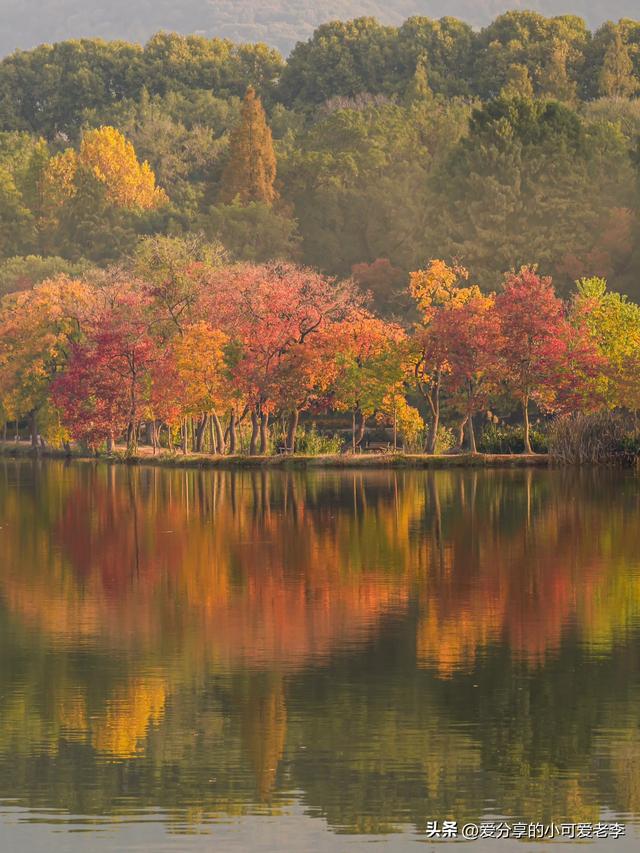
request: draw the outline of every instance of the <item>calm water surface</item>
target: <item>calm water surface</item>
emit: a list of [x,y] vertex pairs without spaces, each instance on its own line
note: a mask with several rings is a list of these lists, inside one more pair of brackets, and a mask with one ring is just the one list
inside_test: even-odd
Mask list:
[[[424,832],[428,821],[623,822],[627,839],[590,842],[587,849],[630,851],[640,838],[640,481],[633,473],[560,471],[236,473],[3,461],[0,465],[0,851],[324,851],[434,849]],[[470,841],[473,852],[544,850],[528,841]]]

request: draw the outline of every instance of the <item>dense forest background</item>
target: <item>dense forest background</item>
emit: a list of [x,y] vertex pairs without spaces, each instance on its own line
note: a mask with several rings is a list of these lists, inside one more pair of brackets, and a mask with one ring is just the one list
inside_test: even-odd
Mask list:
[[399,25],[408,17],[419,15],[437,18],[444,15],[459,17],[476,27],[486,26],[495,17],[510,8],[530,9],[546,15],[576,14],[584,18],[589,26],[595,28],[607,19],[633,16],[637,11],[636,0],[485,0],[316,0],[181,0],[180,4],[167,0],[13,0],[0,0],[3,26],[0,36],[0,56],[19,48],[30,48],[42,43],[82,37],[144,41],[159,30],[226,38],[238,41],[263,41],[287,54],[297,41],[309,38],[316,27],[329,20],[343,20],[360,16],[374,16],[384,23]]
[[[410,18],[397,28],[369,18],[322,25],[285,60],[277,50],[263,45],[165,33],[153,36],[143,47],[129,42],[69,41],[12,54],[0,63],[0,293],[26,287],[53,273],[106,265],[129,258],[140,237],[151,233],[200,234],[221,244],[232,259],[256,261],[285,258],[340,276],[353,275],[384,315],[405,313],[401,294],[409,273],[436,257],[464,265],[485,290],[498,288],[504,272],[531,263],[552,276],[561,292],[583,275],[604,275],[612,287],[640,297],[639,154],[640,114],[640,22],[606,23],[592,33],[578,16],[547,18],[531,12],[509,12],[479,31],[457,19]],[[230,140],[248,84],[256,87],[273,134],[276,177],[274,193],[263,199],[232,198],[228,190]],[[128,197],[122,165],[131,154],[116,134],[100,136],[110,167],[90,153],[90,129],[113,127],[131,142],[140,162],[147,161],[160,188],[153,204],[139,204]],[[72,159],[98,179],[80,189],[64,180]]]

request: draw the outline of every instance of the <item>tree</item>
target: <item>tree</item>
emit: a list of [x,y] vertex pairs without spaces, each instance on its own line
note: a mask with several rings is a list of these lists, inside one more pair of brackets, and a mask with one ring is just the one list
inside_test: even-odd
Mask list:
[[604,97],[621,98],[628,98],[635,94],[640,87],[638,80],[634,76],[634,67],[627,46],[624,41],[621,31],[617,28],[605,53],[599,77],[599,94]]
[[165,204],[167,200],[166,194],[155,185],[155,177],[148,164],[139,162],[132,144],[116,129],[107,126],[84,133],[78,154],[70,148],[51,159],[45,172],[44,185],[49,197],[49,204],[54,207],[74,197],[83,187],[83,181],[94,180],[104,187],[106,203],[125,209],[138,211],[152,209]]
[[633,169],[624,137],[613,124],[585,124],[575,112],[560,103],[500,97],[474,112],[467,137],[462,139],[434,177],[436,196],[432,199],[428,221],[422,241],[425,251],[460,259],[487,290],[497,285],[504,270],[520,268],[524,264],[537,262],[543,270],[558,274],[567,253],[578,253],[595,241],[605,209],[633,206]]
[[339,410],[351,412],[352,418],[352,449],[354,453],[360,448],[365,434],[367,419],[383,408],[384,401],[405,378],[403,353],[400,345],[404,343],[404,333],[400,327],[374,317],[365,311],[361,311],[347,319],[334,331],[340,344],[336,359],[338,368],[332,391],[332,404]]
[[25,256],[10,257],[0,264],[0,296],[23,290],[28,290],[45,280],[57,278],[62,275],[72,278],[78,279],[90,269],[90,264],[86,262],[73,263],[59,257],[53,256],[44,257],[31,255]]
[[299,254],[299,238],[297,234],[297,223],[283,210],[276,210],[263,202],[253,201],[244,205],[237,199],[230,204],[219,204],[212,207],[209,212],[202,220],[204,230],[213,239],[218,240],[235,260],[257,263],[262,263],[275,260],[292,260]]
[[117,287],[93,312],[86,323],[83,340],[74,344],[68,367],[54,383],[53,396],[72,435],[94,447],[126,431],[128,454],[134,454],[138,444],[138,431],[141,421],[152,416],[152,391],[154,383],[168,384],[171,378],[163,348],[150,332],[150,299],[137,288],[126,282],[118,282]]
[[396,267],[386,258],[379,258],[371,263],[354,264],[351,271],[354,280],[361,290],[372,298],[373,305],[377,311],[383,315],[389,315],[402,306],[402,298],[406,289],[406,276],[402,269]]
[[571,49],[567,43],[556,38],[552,41],[547,61],[540,75],[540,89],[543,96],[570,103],[576,100],[577,84],[570,78],[567,66]]
[[473,416],[487,405],[491,393],[495,388],[500,377],[502,367],[500,321],[495,309],[494,296],[485,296],[475,293],[466,300],[436,313],[429,328],[433,339],[441,341],[442,351],[448,368],[451,391],[467,419],[469,450],[473,453],[477,452]]
[[635,412],[640,408],[640,391],[638,354],[640,350],[640,307],[622,294],[608,290],[606,281],[600,277],[584,278],[577,282],[577,290],[572,303],[572,313],[584,322],[601,357],[602,362],[595,388],[610,408],[627,408]]
[[229,156],[229,160],[223,175],[220,197],[223,202],[230,203],[238,199],[242,205],[257,202],[270,207],[278,197],[275,187],[276,171],[276,160],[271,133],[261,102],[252,86],[248,86],[241,111],[240,123],[231,134]]
[[231,338],[238,341],[239,353],[233,369],[234,382],[248,403],[252,423],[251,454],[256,453],[259,444],[261,454],[266,452],[268,423],[281,389],[283,364],[295,349],[306,344],[308,340],[329,325],[343,321],[358,303],[353,287],[349,282],[339,282],[306,268],[283,263],[273,263],[263,266],[241,265],[212,273],[208,279],[208,313]]
[[199,321],[186,327],[181,335],[175,338],[172,348],[178,375],[183,385],[182,412],[188,415],[197,415],[199,419],[196,432],[195,451],[201,452],[206,428],[210,417],[212,421],[217,453],[224,453],[225,445],[223,432],[219,417],[220,409],[227,405],[230,397],[228,386],[229,382],[229,372],[225,357],[225,350],[229,339],[227,334],[204,321]]
[[414,376],[418,389],[428,405],[431,419],[426,446],[427,453],[435,453],[440,423],[441,394],[443,383],[450,370],[447,338],[440,335],[441,324],[440,313],[463,305],[472,298],[481,296],[478,286],[463,286],[468,277],[468,271],[461,267],[450,267],[441,260],[432,260],[425,269],[411,272],[409,290],[421,315],[420,323],[416,325],[413,343]]
[[565,351],[566,336],[569,331],[562,302],[556,295],[550,277],[539,277],[534,269],[523,267],[519,273],[507,276],[502,290],[496,298],[496,313],[500,321],[502,338],[499,350],[505,365],[505,381],[522,406],[524,421],[524,448],[526,453],[531,453],[529,410],[530,402],[534,399],[539,405],[551,407],[553,400],[553,373],[560,367]]
[[6,409],[10,410],[14,417],[29,417],[32,445],[37,447],[39,414],[50,400],[51,385],[66,365],[74,343],[79,340],[85,318],[92,301],[90,292],[84,283],[61,276],[55,280],[45,281],[30,290],[4,296],[0,304],[0,396]]

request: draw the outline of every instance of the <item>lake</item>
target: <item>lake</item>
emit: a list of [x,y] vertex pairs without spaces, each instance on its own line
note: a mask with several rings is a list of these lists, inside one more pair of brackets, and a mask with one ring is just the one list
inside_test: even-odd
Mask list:
[[[637,850],[640,833],[640,481],[633,472],[578,470],[438,471],[203,471],[4,459],[0,469],[0,851],[346,851],[368,849],[373,841],[386,850],[434,849],[445,820],[457,825],[538,823],[549,827],[580,823],[593,850]],[[542,849],[535,841],[488,837],[471,843],[473,851]],[[624,837],[600,836],[623,823]]]

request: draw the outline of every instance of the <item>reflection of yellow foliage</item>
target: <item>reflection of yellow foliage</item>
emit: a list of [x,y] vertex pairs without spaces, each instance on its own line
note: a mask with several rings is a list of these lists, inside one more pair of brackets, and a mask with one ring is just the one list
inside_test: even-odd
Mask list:
[[282,680],[278,679],[265,690],[253,681],[243,712],[243,738],[254,769],[261,803],[268,800],[275,784],[277,768],[284,751],[287,728],[287,714]]
[[427,608],[427,614],[421,618],[417,631],[417,662],[419,666],[434,667],[442,678],[449,678],[459,669],[469,670],[473,666],[478,650],[497,636],[502,622],[502,611],[497,607],[487,607],[485,602],[481,613],[461,612],[444,619],[440,618],[433,612],[431,607]]
[[84,740],[88,727],[87,711],[85,698],[80,692],[75,692],[69,697],[65,697],[59,704],[57,711],[57,717],[62,731],[66,740]]
[[146,737],[149,726],[160,721],[164,709],[166,697],[166,686],[163,680],[156,678],[148,680],[139,679],[133,682],[108,702],[105,710],[92,724],[92,744],[97,751],[115,758],[123,759],[135,756],[140,748],[140,744]]

